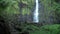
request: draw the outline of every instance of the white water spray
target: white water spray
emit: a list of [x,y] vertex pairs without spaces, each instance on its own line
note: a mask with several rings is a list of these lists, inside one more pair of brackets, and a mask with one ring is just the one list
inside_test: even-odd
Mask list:
[[36,0],[36,8],[35,9],[33,18],[33,22],[38,23],[39,22],[38,13],[38,6],[39,8],[38,0]]

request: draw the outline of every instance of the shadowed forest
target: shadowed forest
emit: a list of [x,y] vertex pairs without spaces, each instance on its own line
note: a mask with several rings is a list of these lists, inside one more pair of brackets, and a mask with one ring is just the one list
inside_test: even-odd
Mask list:
[[0,0],[0,34],[60,34],[60,0]]

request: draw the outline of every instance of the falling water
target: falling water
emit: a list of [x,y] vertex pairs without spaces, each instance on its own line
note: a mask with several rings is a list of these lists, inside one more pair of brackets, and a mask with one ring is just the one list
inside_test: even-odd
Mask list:
[[38,15],[38,9],[39,3],[38,5],[38,0],[36,0],[36,6],[34,11],[33,22],[38,23],[39,22]]

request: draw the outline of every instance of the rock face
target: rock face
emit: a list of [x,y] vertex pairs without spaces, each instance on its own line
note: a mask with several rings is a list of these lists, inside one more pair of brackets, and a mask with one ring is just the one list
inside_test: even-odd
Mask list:
[[[48,9],[51,8],[51,3],[49,1],[45,2],[40,0],[38,0],[39,1],[39,11],[38,12],[39,12],[39,23],[52,24],[55,21],[55,18],[54,18],[54,12],[51,9]],[[25,8],[27,8],[27,10],[23,12],[25,12],[27,11],[27,12],[30,12],[29,16],[28,14],[22,15],[22,14],[20,14],[21,16],[20,17],[23,17],[21,18],[21,21],[25,22],[23,21],[32,22],[33,23],[33,15],[35,8],[36,5],[35,5],[35,1],[28,3],[29,1],[25,2],[28,3],[27,6],[26,5],[23,5],[23,6],[26,6]],[[22,13],[22,8],[20,12]],[[32,7],[28,10],[29,7]],[[30,6],[29,4],[32,3]],[[45,5],[46,3],[47,5]],[[23,7],[20,7],[23,8]],[[50,7],[48,8],[48,7]],[[23,2],[22,3],[23,3]],[[23,10],[24,10],[24,9]]]
[[39,23],[46,24],[52,24],[53,22],[53,15],[52,11],[49,11],[47,7],[48,7],[48,3],[46,7],[42,2],[39,2],[39,20],[40,18]]

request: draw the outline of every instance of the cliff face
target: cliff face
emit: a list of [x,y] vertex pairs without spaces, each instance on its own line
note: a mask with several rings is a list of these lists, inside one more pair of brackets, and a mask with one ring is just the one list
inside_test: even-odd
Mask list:
[[[39,0],[39,23],[44,23],[48,24],[46,23],[50,24],[54,22],[55,21],[54,14],[53,10],[51,9],[52,7],[51,8],[52,3],[51,5],[51,0],[45,1],[46,0],[41,1],[43,0]],[[35,9],[35,0],[31,1],[33,0],[27,1],[28,0],[23,1],[25,0],[21,0],[21,4],[24,6],[19,5],[22,6],[20,8],[21,10],[20,11],[23,18],[21,18],[25,21],[26,20],[28,22],[33,22],[33,13]]]

